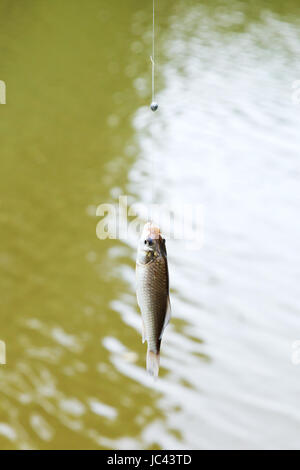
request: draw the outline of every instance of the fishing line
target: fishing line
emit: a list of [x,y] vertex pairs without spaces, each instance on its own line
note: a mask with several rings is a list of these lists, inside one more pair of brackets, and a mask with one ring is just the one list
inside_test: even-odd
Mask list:
[[152,100],[150,108],[154,113],[158,108],[158,104],[155,100],[155,0],[153,0],[153,16],[152,37],[152,56],[150,56],[150,58],[152,65]]
[[[150,58],[152,66],[152,101],[151,103],[150,108],[154,113],[158,108],[158,104],[155,99],[155,41],[155,19],[156,21],[155,12],[155,0],[153,0],[153,11],[152,34],[152,54]],[[151,204],[150,209],[148,212],[148,222],[152,223],[153,218],[154,216],[153,211],[153,207],[155,199],[155,164],[154,151],[151,158],[151,171],[150,175],[151,189]]]

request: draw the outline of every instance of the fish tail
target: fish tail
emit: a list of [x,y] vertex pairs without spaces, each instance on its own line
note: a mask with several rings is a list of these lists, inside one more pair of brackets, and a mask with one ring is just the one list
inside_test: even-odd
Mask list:
[[147,366],[147,370],[148,374],[154,377],[158,377],[160,358],[160,352],[156,353],[148,349],[147,352],[147,360],[146,362]]

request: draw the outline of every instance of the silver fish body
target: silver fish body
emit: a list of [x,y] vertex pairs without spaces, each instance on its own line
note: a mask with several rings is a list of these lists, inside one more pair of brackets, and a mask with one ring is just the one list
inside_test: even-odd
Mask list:
[[147,370],[150,375],[158,376],[161,340],[163,332],[169,321],[170,317],[169,286],[168,263],[165,242],[160,233],[159,228],[150,223],[145,225],[138,249],[136,268],[137,288],[137,299],[142,314],[143,332],[143,343],[146,339],[148,345],[147,358]]

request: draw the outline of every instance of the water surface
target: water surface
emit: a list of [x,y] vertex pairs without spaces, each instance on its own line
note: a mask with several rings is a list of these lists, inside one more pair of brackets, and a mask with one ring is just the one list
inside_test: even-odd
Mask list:
[[[299,52],[300,43],[298,2],[234,2],[160,1],[157,46],[159,112],[154,115],[148,109],[151,87],[151,2],[127,1],[51,2],[44,0],[15,4],[4,0],[0,1],[0,79],[7,83],[7,105],[0,105],[1,171],[0,222],[1,226],[0,271],[1,323],[0,338],[7,343],[7,366],[0,366],[0,448],[93,448],[299,448],[300,416],[300,370],[291,360],[293,342],[300,339],[299,294],[299,219],[300,199],[299,176],[299,108],[292,100],[292,83],[300,78]],[[161,377],[155,384],[145,375],[145,345],[141,344],[139,312],[136,305],[134,267],[136,240],[132,237],[126,241],[96,239],[96,207],[103,202],[117,203],[120,194],[128,194],[132,202],[148,203],[153,157],[155,161],[155,199],[164,205],[202,204],[204,209],[204,244],[200,250],[189,250],[184,241],[168,241],[173,318],[164,338],[161,363]]]

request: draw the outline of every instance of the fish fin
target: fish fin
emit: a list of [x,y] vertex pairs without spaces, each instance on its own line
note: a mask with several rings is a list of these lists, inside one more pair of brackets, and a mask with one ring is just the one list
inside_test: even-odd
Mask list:
[[139,292],[137,288],[136,292],[137,300],[138,307],[141,309],[140,304],[141,306],[140,299]]
[[144,343],[146,339],[145,328],[144,322],[142,319],[142,343]]
[[165,329],[169,323],[171,318],[171,308],[169,295],[167,301],[167,306],[165,318],[164,322],[159,339],[161,340]]
[[147,366],[147,370],[148,374],[154,377],[158,377],[159,367],[160,357],[160,353],[158,352],[157,354],[154,352],[148,349],[147,352],[147,362],[146,360]]

